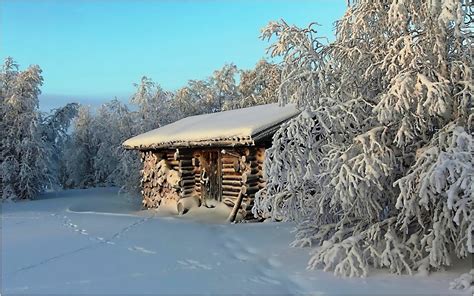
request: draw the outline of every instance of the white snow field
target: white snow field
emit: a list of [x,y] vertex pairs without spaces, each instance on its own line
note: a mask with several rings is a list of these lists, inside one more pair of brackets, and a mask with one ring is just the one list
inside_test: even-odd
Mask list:
[[290,248],[292,224],[284,223],[258,223],[224,224],[200,220],[166,216],[154,211],[141,211],[138,198],[133,202],[126,195],[118,195],[116,189],[91,189],[49,193],[34,201],[1,204],[1,295],[18,294],[101,294],[105,293],[126,295],[149,294],[267,294],[356,295],[381,294],[402,295],[456,295],[469,293],[449,289],[449,282],[471,267],[459,265],[454,269],[427,276],[395,276],[383,271],[375,271],[367,278],[338,278],[329,273],[318,270],[304,270],[309,257],[307,249]]

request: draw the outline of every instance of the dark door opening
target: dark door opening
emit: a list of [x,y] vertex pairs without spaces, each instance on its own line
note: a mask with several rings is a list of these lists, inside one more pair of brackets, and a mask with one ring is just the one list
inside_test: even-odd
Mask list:
[[202,187],[202,199],[205,206],[209,200],[221,201],[221,168],[219,158],[219,151],[212,150],[210,151],[204,151],[202,154],[203,162],[202,160],[203,171],[202,173],[204,181],[201,185]]

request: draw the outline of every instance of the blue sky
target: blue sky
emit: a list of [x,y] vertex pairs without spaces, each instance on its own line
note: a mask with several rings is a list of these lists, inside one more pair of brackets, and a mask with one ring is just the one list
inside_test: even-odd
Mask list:
[[12,55],[22,68],[30,64],[38,64],[42,67],[45,81],[40,102],[44,108],[61,105],[66,101],[74,100],[91,104],[102,102],[115,96],[126,100],[134,89],[132,84],[145,75],[152,78],[166,89],[174,90],[182,86],[190,79],[202,79],[227,63],[234,62],[240,69],[252,68],[259,59],[264,56],[268,43],[259,39],[260,29],[272,20],[285,19],[288,23],[304,26],[315,20],[321,24],[320,34],[333,39],[333,22],[341,17],[345,9],[346,0],[230,0],[134,1],[91,0],[87,1],[75,0],[2,0],[0,4],[0,46],[2,58]]

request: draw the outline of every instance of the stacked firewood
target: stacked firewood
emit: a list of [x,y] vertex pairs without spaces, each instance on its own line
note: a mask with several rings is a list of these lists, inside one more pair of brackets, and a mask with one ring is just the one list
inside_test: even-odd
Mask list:
[[179,200],[179,185],[180,179],[177,167],[178,163],[173,160],[174,155],[169,152],[160,152],[148,151],[142,153],[142,160],[144,164],[142,172],[142,178],[141,182],[142,186],[143,206],[147,208],[157,208],[161,203],[163,199]]

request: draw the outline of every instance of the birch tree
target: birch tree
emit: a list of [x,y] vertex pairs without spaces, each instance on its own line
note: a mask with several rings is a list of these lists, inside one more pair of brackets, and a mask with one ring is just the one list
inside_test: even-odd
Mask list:
[[2,117],[1,130],[1,151],[0,162],[1,174],[0,178],[2,198],[12,200],[33,198],[44,189],[47,184],[51,182],[51,177],[48,173],[48,159],[49,151],[41,134],[41,118],[38,109],[38,98],[43,80],[40,67],[33,65],[22,71],[18,71],[18,66],[11,58],[7,58],[1,70],[0,112]]
[[239,94],[239,102],[238,107],[240,108],[258,105],[274,103],[278,102],[279,89],[281,82],[281,70],[279,65],[270,63],[263,59],[256,64],[254,69],[241,71],[240,76],[240,82],[238,86]]
[[[473,253],[473,223],[472,203],[474,197],[472,71],[472,8],[469,1],[448,0],[444,1],[378,1],[360,0],[351,2],[344,16],[336,25],[336,41],[327,45],[319,39],[314,24],[302,29],[279,22],[270,23],[262,32],[263,39],[277,38],[269,49],[270,55],[283,57],[282,81],[280,88],[280,103],[294,102],[308,111],[284,126],[274,137],[274,146],[270,151],[265,165],[269,182],[266,190],[259,193],[254,209],[256,215],[264,214],[275,219],[297,220],[300,224],[294,246],[315,246],[308,267],[332,270],[339,275],[366,276],[370,266],[385,267],[395,273],[429,272],[450,265],[454,257],[465,258]],[[286,149],[277,149],[281,143],[305,142],[302,136],[309,137],[314,145],[299,146],[298,163],[283,160]],[[285,188],[292,188],[292,192],[285,192]]]

